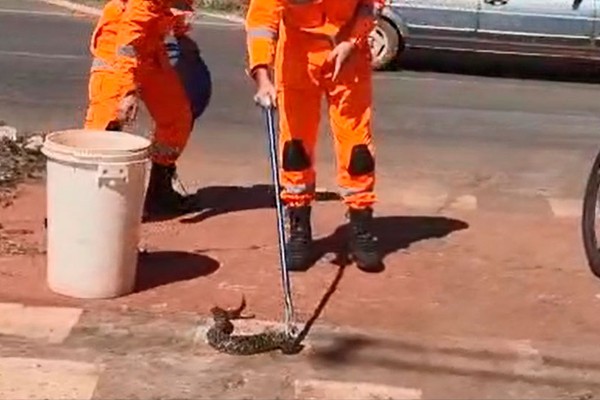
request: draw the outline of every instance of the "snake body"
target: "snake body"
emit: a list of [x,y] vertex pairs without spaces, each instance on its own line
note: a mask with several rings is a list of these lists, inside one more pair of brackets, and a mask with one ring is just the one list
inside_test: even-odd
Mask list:
[[296,353],[299,349],[299,345],[294,337],[288,335],[283,331],[269,330],[261,333],[249,335],[234,335],[234,326],[231,321],[235,319],[246,319],[255,317],[253,316],[242,316],[242,312],[246,305],[245,299],[242,299],[242,303],[239,308],[231,310],[226,310],[219,307],[215,307],[210,310],[213,318],[213,324],[206,333],[208,344],[216,350],[220,352],[232,355],[250,355],[280,350],[285,354],[291,354]]

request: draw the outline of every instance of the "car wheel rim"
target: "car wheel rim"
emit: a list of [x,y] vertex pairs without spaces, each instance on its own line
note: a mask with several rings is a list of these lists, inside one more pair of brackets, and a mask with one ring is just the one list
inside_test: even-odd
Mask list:
[[385,53],[387,48],[389,45],[388,41],[387,36],[383,30],[379,27],[375,27],[369,36],[369,44],[372,56],[376,59],[379,59]]

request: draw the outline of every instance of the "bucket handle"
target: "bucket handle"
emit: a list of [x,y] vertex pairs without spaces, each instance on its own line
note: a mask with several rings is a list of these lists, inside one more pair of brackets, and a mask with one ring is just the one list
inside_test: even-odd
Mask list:
[[129,181],[129,169],[127,164],[113,164],[109,165],[105,164],[99,164],[97,172],[98,173],[97,178],[99,185],[107,184],[109,186],[115,186],[119,182],[125,184]]

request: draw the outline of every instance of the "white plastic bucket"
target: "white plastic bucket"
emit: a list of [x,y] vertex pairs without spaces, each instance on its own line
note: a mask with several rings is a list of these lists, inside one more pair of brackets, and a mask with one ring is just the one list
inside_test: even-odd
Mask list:
[[149,157],[150,140],[123,132],[76,129],[52,133],[47,136],[42,151],[47,157],[47,282],[50,289],[57,293],[76,298],[113,298],[131,293],[134,289],[145,187],[146,169]]

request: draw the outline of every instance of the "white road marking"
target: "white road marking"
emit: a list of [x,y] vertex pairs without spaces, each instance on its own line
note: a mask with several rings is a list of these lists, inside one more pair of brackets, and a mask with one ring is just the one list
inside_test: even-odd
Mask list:
[[[241,21],[238,21],[232,17],[225,15],[220,15],[218,14],[199,12],[199,19],[192,21],[193,25],[206,26],[233,27],[238,28],[242,26]],[[6,14],[46,16],[68,17],[72,17],[73,13],[54,11],[41,11],[33,10],[11,9],[4,9],[0,8],[0,14]],[[73,11],[94,15],[99,15],[95,12],[92,14],[85,9],[81,10],[77,9],[73,9]],[[222,21],[203,21],[202,18],[220,19]]]
[[581,217],[583,204],[582,206],[583,199],[569,199],[553,198],[549,198],[548,201],[550,205],[553,215],[560,218],[569,217]]
[[[462,79],[449,77],[452,75],[428,76],[402,75],[399,73],[376,73],[372,76],[374,81],[396,81],[419,82],[429,82],[438,84],[461,85],[475,84],[484,85],[492,85],[496,87],[511,88],[537,88],[545,90],[549,88],[546,81],[542,80],[526,82],[511,78],[493,77],[488,78],[480,76],[474,75]],[[578,90],[594,90],[594,86],[586,83],[557,82],[552,84],[556,91],[565,88],[574,88]]]
[[510,347],[519,357],[513,366],[513,372],[518,375],[532,376],[540,372],[544,366],[544,361],[538,349],[534,348],[530,340],[524,340],[520,341],[514,341]]
[[295,380],[295,399],[310,400],[330,400],[334,399],[355,400],[373,400],[377,399],[396,400],[417,400],[422,398],[422,391],[418,389],[400,387],[369,383],[320,380]]
[[461,195],[452,201],[448,208],[452,209],[469,211],[476,210],[478,206],[478,200],[476,196],[472,195]]
[[85,400],[92,398],[101,372],[98,367],[93,364],[64,360],[56,360],[25,358],[0,358],[0,399],[26,399],[30,400],[45,399],[62,399]]
[[55,54],[43,53],[20,51],[14,51],[0,50],[0,55],[35,58],[52,59],[72,60],[77,59],[85,59],[89,58],[88,56],[67,54]]
[[435,210],[444,206],[449,198],[448,190],[444,185],[434,181],[428,180],[423,180],[406,184],[402,189],[394,192],[394,198],[398,200],[400,204],[412,209]]
[[48,307],[40,307],[26,306],[16,303],[0,303],[0,334],[16,336],[32,339],[41,339],[51,343],[61,343],[69,336],[73,327],[77,324],[82,313],[82,309],[76,308]]
[[[244,18],[232,14],[212,13],[214,12],[199,11],[198,14],[205,17],[222,20],[227,22],[207,21],[193,21],[193,25],[219,26],[230,27],[238,27],[243,25]],[[96,16],[101,15],[101,9],[99,8],[85,5],[66,0],[40,0],[42,2],[64,8],[73,11]],[[26,10],[8,10],[5,12],[13,12],[25,14],[31,14],[63,16],[70,14],[57,12],[32,11]]]
[[72,16],[72,14],[70,13],[50,11],[23,10],[19,9],[0,9],[0,14],[23,14],[28,15],[51,16]]
[[191,23],[194,25],[205,26],[214,26],[225,27],[240,28],[241,26],[242,25],[232,22],[228,22],[208,21],[195,20]]
[[68,9],[74,11],[97,16],[101,14],[101,10],[95,7],[79,4],[71,1],[65,0],[39,0],[45,3],[49,4]]
[[388,80],[395,81],[413,81],[436,82],[442,81],[445,82],[459,84],[471,83],[474,81],[468,80],[450,79],[443,77],[426,77],[406,76],[402,76],[396,75],[392,76],[388,73],[382,74],[373,74],[373,80],[380,80],[384,81]]
[[200,14],[209,17],[217,19],[221,19],[229,21],[238,25],[243,25],[245,20],[243,17],[238,16],[231,14],[212,13],[212,12],[201,11]]

